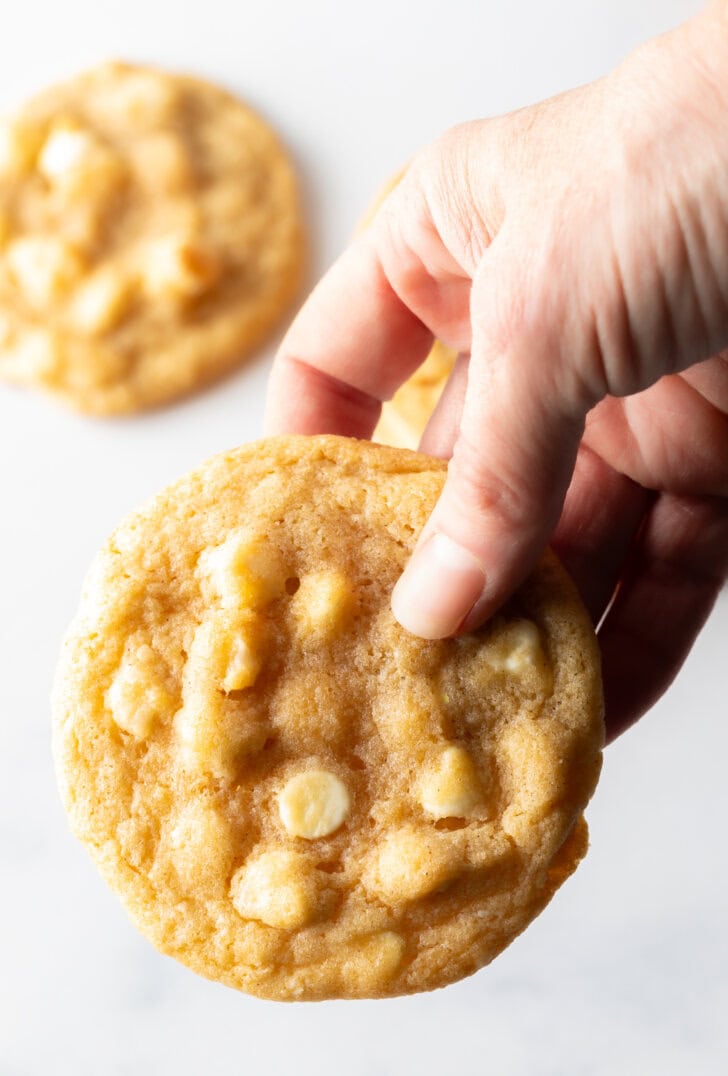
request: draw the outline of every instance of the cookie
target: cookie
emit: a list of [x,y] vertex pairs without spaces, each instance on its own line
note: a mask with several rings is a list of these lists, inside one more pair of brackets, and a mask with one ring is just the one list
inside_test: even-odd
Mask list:
[[257,115],[222,89],[196,79],[118,63],[108,63],[45,91],[0,126],[0,379],[47,390],[79,410],[98,415],[120,414],[158,405],[192,391],[229,370],[265,336],[286,309],[300,280],[303,244],[298,196],[292,167],[273,133]]
[[548,902],[587,849],[582,813],[598,777],[603,735],[598,655],[591,624],[568,577],[550,554],[498,616],[482,629],[454,640],[424,641],[408,634],[392,617],[389,594],[444,483],[445,465],[426,456],[365,442],[324,436],[273,438],[218,456],[172,486],[123,523],[97,556],[64,646],[54,689],[54,748],[62,793],[72,826],[139,928],[159,948],[205,976],[263,997],[279,999],[392,996],[438,987],[474,972],[501,951]]

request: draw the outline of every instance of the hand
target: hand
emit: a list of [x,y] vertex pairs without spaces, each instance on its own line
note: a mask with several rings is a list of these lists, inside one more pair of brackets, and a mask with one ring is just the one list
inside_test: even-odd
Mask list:
[[430,639],[474,628],[494,612],[534,565],[549,539],[569,568],[600,631],[609,733],[614,736],[643,713],[669,685],[702,625],[728,572],[728,360],[719,353],[728,343],[728,11],[716,4],[692,22],[644,46],[605,79],[521,112],[452,129],[416,159],[369,227],[324,277],[297,317],[279,351],[269,386],[268,432],[330,432],[369,437],[382,404],[423,360],[435,335],[461,354],[422,441],[422,450],[451,459],[445,487],[393,597],[393,612],[405,628]]

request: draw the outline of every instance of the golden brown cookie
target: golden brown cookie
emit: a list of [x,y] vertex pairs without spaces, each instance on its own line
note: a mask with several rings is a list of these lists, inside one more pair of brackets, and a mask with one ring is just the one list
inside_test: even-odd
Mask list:
[[443,986],[484,966],[537,915],[586,850],[582,813],[598,778],[603,734],[598,656],[594,634],[571,582],[550,555],[497,617],[481,630],[454,640],[422,641],[402,630],[390,612],[390,592],[444,483],[443,463],[405,450],[333,437],[289,437],[263,441],[214,458],[164,492],[119,526],[95,561],[64,647],[54,691],[55,752],[63,797],[74,829],[142,932],[161,949],[204,975],[264,997],[283,999],[390,996]]
[[[417,449],[424,430],[438,402],[455,362],[457,353],[437,339],[425,361],[383,406],[381,416],[373,435],[375,441],[398,447]],[[367,227],[386,198],[402,179],[405,170],[400,170],[377,193],[359,225],[359,231]]]
[[159,404],[190,392],[231,369],[271,329],[290,301],[299,281],[302,258],[302,233],[295,179],[286,155],[268,126],[251,110],[218,87],[196,79],[118,63],[108,63],[45,91],[0,126],[0,379],[46,389],[78,409],[100,415],[133,411]]

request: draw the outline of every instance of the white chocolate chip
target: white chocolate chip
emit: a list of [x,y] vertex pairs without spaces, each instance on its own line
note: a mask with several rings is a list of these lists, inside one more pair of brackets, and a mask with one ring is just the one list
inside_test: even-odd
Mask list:
[[261,668],[260,656],[255,652],[250,644],[240,633],[230,641],[229,654],[225,675],[222,684],[224,692],[230,692],[244,689],[253,685]]
[[60,349],[54,336],[46,329],[33,329],[19,333],[14,340],[12,330],[8,327],[8,336],[2,346],[0,361],[4,378],[21,384],[39,379],[44,380],[51,378],[58,368],[60,360]]
[[535,624],[527,620],[520,620],[516,626],[510,652],[504,665],[508,671],[521,672],[525,667],[532,666],[538,662],[542,655],[539,632]]
[[302,854],[280,849],[265,852],[245,863],[232,879],[231,888],[231,899],[236,910],[243,918],[258,920],[270,926],[281,929],[296,929],[304,926],[314,918],[318,910],[318,883],[317,872]]
[[8,246],[5,255],[8,266],[26,300],[34,307],[45,310],[65,294],[80,276],[83,270],[83,263],[77,252],[61,239],[50,236],[29,236],[15,240]]
[[201,556],[198,569],[204,582],[221,600],[223,607],[237,608],[244,607],[255,609],[264,606],[285,592],[285,573],[277,552],[268,546],[264,536],[243,529],[232,533],[222,544],[210,550]]
[[183,235],[172,235],[157,239],[147,244],[141,260],[140,273],[146,292],[153,298],[161,297],[181,300],[194,298],[209,290],[218,280],[222,268],[219,258],[199,243]]
[[304,575],[291,603],[293,613],[300,635],[317,639],[333,636],[345,624],[352,610],[353,604],[353,595],[351,585],[345,574],[338,570],[327,570]]
[[121,273],[101,270],[89,278],[75,292],[69,312],[70,323],[76,331],[88,335],[101,334],[113,328],[121,320],[128,309],[132,298],[133,290],[132,281]]
[[460,867],[449,845],[439,839],[440,835],[412,826],[406,826],[389,834],[375,854],[373,866],[365,880],[367,887],[390,905],[417,900],[425,897],[451,879]]
[[293,776],[285,785],[278,797],[280,818],[288,835],[309,839],[316,839],[330,835],[342,825],[350,810],[350,798],[347,788],[337,776],[325,770],[308,770]]
[[390,980],[400,966],[406,946],[405,939],[394,931],[380,931],[371,935],[355,937],[348,944],[341,946],[336,956],[342,967],[342,973],[348,983],[355,982],[361,987],[369,983],[372,989]]
[[420,800],[425,810],[435,819],[467,817],[470,813],[482,800],[481,790],[471,757],[463,747],[456,745],[449,745],[439,755],[424,774],[420,782]]
[[41,150],[37,164],[38,169],[49,182],[55,182],[64,177],[70,172],[84,166],[92,156],[95,148],[95,142],[86,131],[76,127],[60,125],[50,132]]
[[188,662],[188,671],[199,686],[203,681],[210,684],[214,690],[228,692],[240,690],[250,686],[254,683],[262,665],[260,652],[263,628],[259,618],[247,612],[226,608],[211,611],[196,631]]
[[521,619],[506,625],[496,645],[486,651],[487,659],[495,669],[518,675],[522,675],[532,668],[545,662],[538,628],[531,620]]
[[171,707],[171,697],[162,682],[162,671],[160,659],[148,645],[144,644],[127,651],[106,693],[105,702],[117,726],[141,741],[149,736],[155,724]]
[[126,174],[123,162],[117,153],[74,119],[70,117],[58,120],[48,133],[37,160],[37,170],[64,201],[66,211],[72,207],[95,205],[97,209],[100,202],[108,203],[109,197],[116,190]]
[[183,675],[183,705],[175,718],[175,726],[182,753],[183,766],[194,772],[209,773],[225,779],[233,777],[237,760],[246,753],[257,750],[265,737],[265,727],[251,714],[230,701],[224,693],[241,690],[254,682],[262,662],[253,642],[257,639],[257,619],[248,613],[239,614],[237,610],[219,609],[211,611],[195,631]]

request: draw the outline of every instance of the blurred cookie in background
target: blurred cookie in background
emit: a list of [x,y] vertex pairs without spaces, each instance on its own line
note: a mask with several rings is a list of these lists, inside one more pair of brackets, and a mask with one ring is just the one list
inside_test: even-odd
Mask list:
[[303,256],[302,224],[295,175],[285,151],[265,122],[226,91],[198,79],[116,62],[104,64],[47,90],[0,124],[0,379],[46,390],[76,409],[100,416],[130,412],[161,404],[192,391],[232,369],[271,330],[288,305],[300,281]]

